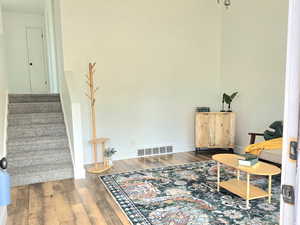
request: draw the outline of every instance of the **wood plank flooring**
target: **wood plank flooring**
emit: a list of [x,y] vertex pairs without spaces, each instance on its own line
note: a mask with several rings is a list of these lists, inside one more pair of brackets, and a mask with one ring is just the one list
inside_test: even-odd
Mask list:
[[[16,187],[12,189],[12,203],[8,208],[8,221],[7,225],[123,225],[131,225],[127,218],[122,212],[116,203],[99,180],[96,175],[87,175],[87,178],[83,180],[75,180],[71,179]],[[210,155],[196,155],[192,152],[160,156],[125,160],[114,161],[114,167],[108,173],[124,172],[129,171],[147,168],[152,168],[206,160],[210,159]]]

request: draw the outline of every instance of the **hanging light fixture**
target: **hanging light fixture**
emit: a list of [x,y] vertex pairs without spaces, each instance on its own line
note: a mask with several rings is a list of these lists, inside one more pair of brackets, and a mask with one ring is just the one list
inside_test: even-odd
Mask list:
[[222,1],[222,5],[223,3],[226,8],[227,10],[231,5],[231,0],[217,0],[217,3],[220,4],[221,4]]

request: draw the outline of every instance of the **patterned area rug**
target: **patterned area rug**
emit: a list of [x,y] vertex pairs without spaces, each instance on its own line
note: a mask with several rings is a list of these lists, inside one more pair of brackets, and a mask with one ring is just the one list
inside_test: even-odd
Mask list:
[[[273,225],[279,223],[280,176],[273,177],[273,189],[272,204],[267,204],[267,198],[263,199],[251,200],[250,203],[251,209],[245,209],[245,201],[239,197],[232,194],[221,188],[220,192],[216,192],[216,173],[217,169],[215,161],[206,161],[189,164],[145,170],[102,176],[100,178],[108,190],[118,203],[133,225],[223,225],[227,224],[250,225]],[[267,178],[259,176],[251,176],[251,183],[267,190]],[[222,167],[221,174],[222,181],[235,177],[235,171]],[[242,178],[246,175],[242,174]]]

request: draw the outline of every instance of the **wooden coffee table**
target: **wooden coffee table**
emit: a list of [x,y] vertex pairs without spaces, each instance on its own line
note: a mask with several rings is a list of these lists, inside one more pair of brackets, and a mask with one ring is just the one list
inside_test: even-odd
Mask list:
[[[273,165],[263,162],[259,161],[255,166],[250,167],[244,166],[240,166],[238,163],[238,159],[244,158],[240,156],[235,154],[217,154],[212,157],[217,163],[217,190],[219,191],[221,187],[241,197],[246,200],[246,208],[249,208],[249,200],[268,197],[269,204],[271,202],[272,176],[275,175],[280,174],[281,170],[277,167]],[[263,175],[269,177],[268,188],[268,192],[260,188],[250,184],[250,174],[257,175]],[[236,178],[221,182],[220,179],[220,164],[222,164],[232,168],[236,169],[237,173],[237,177]],[[246,181],[240,179],[240,171],[246,172],[247,176]]]

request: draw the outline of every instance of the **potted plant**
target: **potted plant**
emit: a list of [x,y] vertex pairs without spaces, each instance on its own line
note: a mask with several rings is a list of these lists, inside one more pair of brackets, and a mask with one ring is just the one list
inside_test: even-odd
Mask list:
[[107,162],[108,160],[108,165],[111,166],[113,165],[112,157],[117,151],[113,148],[106,148],[104,153],[104,157],[105,155]]
[[221,108],[220,112],[225,112],[224,105],[225,102],[224,95],[223,93],[222,104],[222,110]]
[[228,103],[228,108],[227,112],[232,112],[231,108],[231,104],[233,100],[236,96],[239,93],[237,92],[232,93],[234,94],[229,95],[225,93],[223,95],[222,104],[222,108],[221,112],[225,112],[224,107],[224,101],[227,105]]

